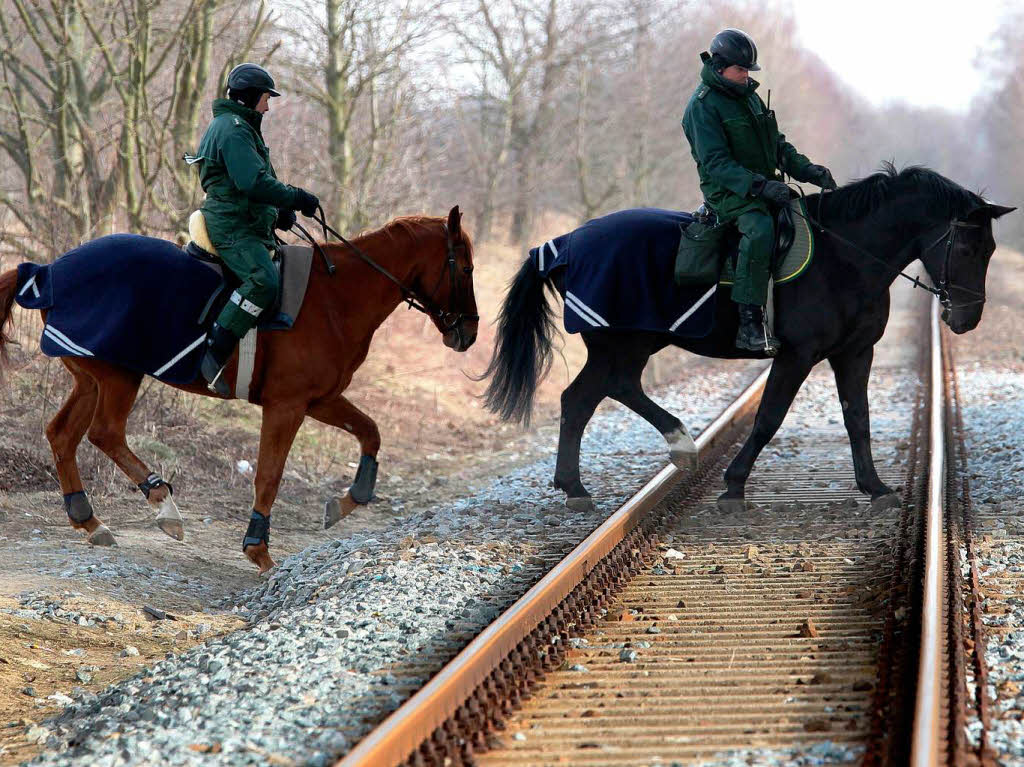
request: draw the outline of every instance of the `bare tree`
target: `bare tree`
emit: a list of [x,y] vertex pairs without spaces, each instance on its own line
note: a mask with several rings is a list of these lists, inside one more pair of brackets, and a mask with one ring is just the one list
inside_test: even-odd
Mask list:
[[[619,193],[619,185],[616,177],[609,172],[594,174],[592,170],[593,159],[588,146],[588,140],[591,115],[589,111],[589,107],[592,73],[591,65],[582,58],[577,64],[578,71],[576,75],[577,91],[577,102],[575,132],[575,167],[578,191],[584,219],[591,219],[600,212],[608,201]],[[598,176],[600,180],[595,180],[594,175]]]
[[[1,235],[9,241],[16,238],[19,251],[42,260],[84,239],[114,230],[121,214],[124,222],[132,230],[165,229],[180,222],[182,199],[192,196],[195,181],[180,168],[179,158],[194,142],[198,121],[198,107],[206,89],[214,41],[229,38],[226,26],[218,30],[214,21],[225,0],[9,0],[0,7],[0,73],[3,79],[0,147],[13,162],[20,176],[20,194],[6,194],[0,201],[22,225]],[[231,0],[226,23],[240,15],[248,20],[247,2]],[[253,39],[266,26],[266,14],[260,9],[250,26]]]
[[311,0],[300,5],[310,22],[294,32],[296,45],[313,53],[299,59],[293,68],[303,95],[318,108],[323,118],[329,179],[331,216],[343,227],[359,228],[366,225],[377,179],[391,167],[404,121],[409,115],[414,89],[410,76],[410,58],[435,29],[436,0],[405,0],[400,5],[386,0]]
[[521,243],[529,232],[536,191],[535,175],[540,161],[543,142],[547,140],[556,110],[556,99],[572,64],[589,51],[593,51],[622,35],[622,14],[616,6],[593,0],[508,0],[498,5],[481,0],[467,0],[450,12],[449,30],[461,43],[462,62],[475,69],[482,102],[500,118],[490,121],[498,130],[491,134],[491,150],[487,153],[485,193],[490,199],[495,186],[494,175],[507,156],[513,164],[514,190],[511,208],[510,240]]

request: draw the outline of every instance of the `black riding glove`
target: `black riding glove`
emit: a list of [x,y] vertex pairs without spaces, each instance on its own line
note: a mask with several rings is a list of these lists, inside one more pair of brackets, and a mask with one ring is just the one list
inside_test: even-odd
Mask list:
[[286,208],[278,208],[278,214],[274,229],[285,231],[290,230],[297,220],[295,212]]
[[777,205],[783,205],[787,204],[790,198],[790,188],[785,184],[778,181],[766,179],[764,177],[758,176],[754,181],[751,187],[751,195],[760,198]]
[[301,212],[304,216],[311,217],[315,215],[320,204],[319,200],[316,196],[305,190],[300,188],[296,188],[297,197],[295,209]]
[[824,190],[833,190],[837,189],[837,185],[829,169],[823,166],[811,164],[807,168],[806,173],[808,180]]

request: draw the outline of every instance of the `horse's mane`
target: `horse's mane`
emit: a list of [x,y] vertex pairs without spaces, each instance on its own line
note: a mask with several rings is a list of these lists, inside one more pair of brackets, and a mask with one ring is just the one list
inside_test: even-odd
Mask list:
[[445,222],[444,218],[422,215],[400,216],[375,229],[362,230],[352,239],[357,240],[375,240],[379,238],[387,238],[394,244],[399,244],[396,242],[398,234],[404,234],[415,242],[427,236],[436,236],[438,230]]
[[[930,197],[929,211],[937,211],[949,218],[961,217],[981,202],[981,198],[926,166],[909,166],[897,171],[893,163],[886,161],[879,172],[845,185],[834,191],[820,195],[821,215],[831,222],[847,222],[861,219],[873,212],[898,194],[916,191],[926,193]],[[810,203],[811,210],[815,210],[819,205],[818,199]]]

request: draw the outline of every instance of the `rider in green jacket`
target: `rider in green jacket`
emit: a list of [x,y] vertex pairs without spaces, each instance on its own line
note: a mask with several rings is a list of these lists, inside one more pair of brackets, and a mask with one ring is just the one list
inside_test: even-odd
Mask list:
[[210,239],[223,263],[242,281],[218,317],[209,334],[201,371],[211,389],[225,396],[231,392],[221,375],[238,342],[256,323],[261,313],[274,303],[279,289],[279,274],[271,259],[275,229],[288,230],[295,222],[295,209],[307,216],[314,215],[319,205],[318,197],[300,188],[287,185],[277,180],[261,130],[262,116],[269,110],[269,98],[279,96],[273,79],[267,70],[255,64],[245,63],[235,67],[228,76],[227,98],[216,99],[213,104],[213,120],[202,137],[198,153],[188,162],[199,164],[200,178],[206,197],[201,207]]
[[714,36],[708,53],[700,54],[704,62],[699,83],[689,101],[682,124],[697,166],[704,198],[721,222],[735,222],[741,235],[732,299],[739,304],[740,324],[735,346],[774,357],[780,347],[764,321],[763,308],[767,301],[770,263],[774,234],[772,207],[789,203],[789,189],[781,180],[780,170],[800,181],[811,182],[825,189],[837,188],[829,169],[812,163],[792,146],[779,131],[775,116],[756,93],[758,85],[747,73],[760,70],[755,42],[741,30],[727,29]]

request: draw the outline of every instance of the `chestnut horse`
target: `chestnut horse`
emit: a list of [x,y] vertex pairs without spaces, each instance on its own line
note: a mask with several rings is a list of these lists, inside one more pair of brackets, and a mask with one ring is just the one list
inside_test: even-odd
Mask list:
[[[315,258],[302,310],[293,328],[286,332],[259,333],[250,399],[263,409],[253,509],[243,546],[244,554],[264,572],[274,566],[268,547],[271,508],[275,500],[290,447],[305,416],[345,430],[358,439],[362,454],[355,482],[345,495],[326,502],[324,525],[329,526],[371,498],[381,437],[374,421],[342,395],[365,358],[375,331],[403,301],[419,304],[440,331],[446,346],[462,353],[471,346],[476,337],[478,321],[472,278],[472,243],[461,227],[461,215],[456,205],[447,218],[403,217],[354,239],[355,248],[340,244],[321,244],[325,259]],[[159,511],[157,523],[165,533],[183,540],[183,526],[169,486],[129,449],[124,433],[143,375],[94,358],[61,357],[74,380],[73,390],[46,429],[71,525],[88,533],[88,540],[95,545],[114,545],[114,535],[91,510],[76,463],[76,448],[85,435],[146,493],[148,502]],[[10,323],[17,275],[15,269],[0,275],[0,330]],[[176,388],[207,396],[216,396],[200,381]],[[237,351],[225,373],[233,390],[237,368]],[[12,338],[0,332],[0,362],[6,361],[6,345]],[[325,262],[333,263],[337,272],[329,274]]]

